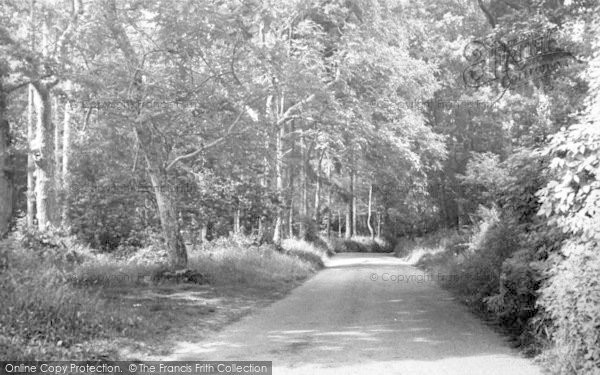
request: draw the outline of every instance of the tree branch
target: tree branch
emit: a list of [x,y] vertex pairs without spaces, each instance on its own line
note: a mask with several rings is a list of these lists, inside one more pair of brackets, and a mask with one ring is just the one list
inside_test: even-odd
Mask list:
[[492,27],[493,28],[497,27],[496,26],[496,21],[494,17],[488,8],[484,5],[483,0],[478,0],[478,4],[481,9],[484,13],[488,21]]
[[10,93],[19,89],[25,86],[27,86],[31,84],[36,84],[43,79],[47,78],[52,77],[52,74],[48,74],[38,78],[34,79],[27,80],[20,83],[7,86],[5,86],[5,90],[4,90],[6,93]]
[[239,121],[243,115],[244,111],[240,111],[239,115],[237,117],[230,125],[227,129],[224,135],[217,139],[203,146],[192,152],[178,157],[168,164],[165,171],[168,171],[174,167],[178,163],[184,160],[187,160],[193,158],[202,152],[219,144],[223,142],[232,132],[232,131]]
[[314,99],[316,95],[315,94],[311,94],[306,98],[288,108],[284,113],[277,121],[277,126],[279,126],[285,122],[290,119],[291,114],[300,107],[308,103]]
[[119,48],[134,69],[138,69],[139,65],[138,58],[130,42],[122,25],[117,21],[118,17],[117,13],[115,0],[107,0],[105,3],[106,14],[105,15],[108,27],[117,43]]

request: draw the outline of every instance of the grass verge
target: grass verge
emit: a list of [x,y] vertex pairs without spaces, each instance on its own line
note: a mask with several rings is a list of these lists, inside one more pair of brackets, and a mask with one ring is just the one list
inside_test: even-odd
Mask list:
[[159,248],[145,249],[126,259],[118,259],[110,255],[96,254],[88,248],[78,247],[76,252],[69,248],[57,249],[45,246],[30,246],[14,239],[5,240],[0,245],[0,324],[0,358],[12,360],[103,360],[140,359],[167,354],[174,344],[182,339],[197,340],[259,307],[264,306],[281,297],[315,272],[322,265],[327,249],[300,241],[287,241],[283,246],[283,252],[270,245],[254,246],[251,240],[240,237],[214,241],[189,254],[189,269],[203,276],[202,282],[193,283],[162,279],[161,272],[165,270],[164,255]]

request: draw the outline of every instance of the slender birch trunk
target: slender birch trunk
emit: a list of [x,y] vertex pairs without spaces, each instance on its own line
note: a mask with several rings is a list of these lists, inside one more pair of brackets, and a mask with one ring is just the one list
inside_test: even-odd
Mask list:
[[346,208],[345,229],[345,238],[349,240],[352,236],[352,198],[350,197],[347,202],[346,204]]
[[375,238],[374,231],[371,223],[372,211],[372,191],[373,189],[372,182],[369,187],[368,208],[367,225],[371,236],[371,240]]
[[307,207],[308,200],[307,199],[307,190],[308,182],[307,184],[306,157],[307,156],[306,149],[306,145],[304,132],[300,128],[300,138],[301,160],[300,180],[301,188],[300,214],[299,231],[299,238],[304,240],[306,233]]
[[356,174],[353,168],[351,171],[351,212],[352,221],[351,230],[351,236],[356,236],[357,234],[357,203],[355,190],[356,188]]
[[[295,185],[294,187],[295,179],[295,167],[294,163],[289,163],[288,169],[289,177],[289,183],[288,222],[288,230],[289,238],[294,238],[294,203]],[[295,152],[295,140],[293,136],[295,130],[295,126],[293,120],[290,125],[290,133],[291,137],[290,139],[291,149],[291,153],[294,154]]]
[[235,227],[235,231],[237,235],[240,235],[244,233],[242,233],[241,218],[242,214],[242,210],[238,207],[235,214],[235,222],[236,220]]
[[62,165],[61,161],[62,157],[61,146],[62,141],[61,128],[61,124],[59,116],[59,100],[57,96],[53,95],[52,101],[54,106],[52,107],[53,113],[54,143],[54,182],[54,186],[53,187],[55,192],[56,204],[55,209],[52,213],[54,222],[58,223],[60,218],[62,218],[62,210],[63,206],[62,197]]
[[277,133],[276,146],[275,178],[276,190],[278,195],[279,203],[277,208],[274,231],[273,238],[273,242],[277,245],[281,245],[282,235],[283,213],[283,203],[285,198],[283,195],[283,157],[284,159],[283,150],[283,140],[285,133],[284,125],[280,125]]
[[332,215],[331,211],[332,207],[332,193],[331,170],[331,162],[328,154],[328,156],[327,179],[329,183],[328,187],[327,198],[327,237],[329,238],[331,234],[331,225]]
[[69,170],[70,145],[71,141],[70,139],[71,135],[70,125],[71,111],[71,106],[69,100],[67,99],[64,106],[63,128],[62,149],[62,174],[61,178],[62,186],[62,201],[63,205],[61,209],[61,223],[62,227],[68,227],[68,212],[70,183]]
[[315,194],[314,211],[315,209],[314,218],[316,224],[320,229],[321,219],[320,209],[321,203],[321,169],[324,150],[319,157],[316,173]]
[[35,209],[35,191],[34,193],[35,185],[34,175],[35,167],[34,158],[32,152],[32,148],[34,141],[34,117],[35,113],[34,108],[34,89],[32,85],[28,85],[28,115],[27,138],[28,143],[27,166],[27,192],[26,196],[27,204],[27,211],[26,215],[27,229],[34,229]]

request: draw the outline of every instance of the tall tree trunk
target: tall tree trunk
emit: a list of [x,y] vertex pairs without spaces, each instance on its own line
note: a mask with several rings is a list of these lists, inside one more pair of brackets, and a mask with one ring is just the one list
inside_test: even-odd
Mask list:
[[[14,200],[13,199],[13,169],[9,151],[10,143],[10,125],[6,117],[6,93],[0,80],[0,237],[4,237],[8,232],[12,217]],[[2,79],[1,74],[0,79]]]
[[62,200],[61,215],[62,213],[61,222],[62,227],[68,227],[68,207],[70,183],[69,179],[70,143],[70,128],[71,106],[67,97],[64,108],[63,128],[62,151]]
[[[263,158],[263,173],[260,179],[260,184],[263,190],[263,193],[267,191],[268,183],[268,178],[270,174],[270,166],[269,162],[268,151]],[[264,238],[266,229],[265,226],[265,219],[263,214],[261,213],[258,218],[258,235],[261,240]],[[270,136],[267,132],[265,140],[265,150],[270,151]]]
[[[288,230],[289,238],[294,238],[294,200],[295,188],[294,184],[295,176],[295,166],[293,162],[291,162],[288,167],[289,179],[289,183],[288,222]],[[295,140],[293,136],[295,129],[295,125],[293,120],[290,125],[290,136],[291,154],[294,155],[295,153]]]
[[288,213],[288,237],[293,239],[294,235],[293,225],[294,221],[294,199],[293,192],[294,194],[293,183],[293,174],[290,174],[290,190],[289,199],[288,206],[289,204]]
[[174,189],[170,188],[165,163],[163,152],[158,141],[153,136],[147,124],[137,124],[135,130],[140,143],[140,149],[146,161],[148,174],[149,174],[155,197],[163,236],[165,241],[169,258],[170,267],[174,269],[186,269],[188,260],[187,250],[181,233],[176,209],[172,195]]
[[55,210],[52,214],[54,217],[52,221],[58,223],[60,218],[62,218],[62,210],[63,206],[61,190],[62,190],[62,165],[61,161],[62,157],[61,146],[62,141],[61,130],[61,124],[59,116],[59,101],[58,97],[54,95],[52,99],[53,103],[53,116],[54,138],[54,181],[54,187],[56,202]]
[[35,185],[34,174],[35,168],[34,157],[32,151],[32,146],[34,143],[34,89],[32,85],[28,85],[28,115],[27,138],[28,145],[27,164],[27,192],[26,196],[27,210],[26,216],[27,228],[31,230],[34,228],[35,208],[35,191],[34,193]]
[[321,222],[320,212],[321,198],[321,171],[322,161],[324,154],[324,150],[319,157],[316,174],[315,195],[314,211],[315,209],[314,217],[315,223],[319,229],[320,228]]
[[342,211],[338,210],[338,238],[341,238],[342,236],[342,217],[341,212]]
[[332,207],[332,185],[333,185],[331,181],[331,161],[328,154],[327,180],[328,180],[327,204],[327,237],[329,238],[331,234],[331,225],[332,215],[331,211]]
[[180,229],[172,199],[164,187],[167,184],[166,173],[162,173],[159,169],[149,172],[151,181],[154,191],[158,209],[161,226],[165,239],[170,260],[170,266],[174,269],[185,269],[187,266],[187,252]]
[[357,203],[355,190],[356,188],[356,174],[353,168],[351,171],[351,204],[352,216],[351,235],[356,237],[357,233]]
[[[175,269],[187,268],[187,251],[180,231],[178,219],[171,194],[171,189],[168,188],[168,183],[164,151],[160,146],[162,141],[157,141],[150,131],[147,124],[135,119],[134,129],[140,143],[140,148],[146,161],[157,204],[161,226],[170,260],[170,266]],[[133,67],[141,67],[135,51],[117,14],[116,0],[107,0],[103,3],[104,7],[106,24],[123,55]],[[142,91],[141,82],[134,77],[134,87],[138,93]]]
[[34,141],[32,149],[34,155],[35,171],[35,175],[36,217],[39,231],[47,231],[54,224],[53,220],[54,216],[55,192],[53,188],[54,175],[53,144],[53,135],[52,107],[49,88],[43,84],[39,83],[35,85],[35,96],[37,121]]
[[352,199],[350,196],[349,198],[346,205],[346,209],[345,228],[345,238],[349,240],[352,236]]
[[307,153],[305,136],[303,131],[301,128],[300,133],[301,163],[301,194],[300,211],[299,234],[300,239],[304,239],[306,235],[307,210],[308,200],[308,194],[307,190],[308,186],[307,175]]
[[294,227],[293,229],[294,223],[294,204],[293,195],[290,195],[289,203],[288,216],[288,237],[293,239],[294,235]]
[[234,234],[239,235],[241,232],[241,225],[240,220],[241,212],[239,208],[239,207],[235,209],[234,216]]
[[378,212],[377,217],[378,218],[377,223],[377,237],[380,238],[381,236],[381,228],[382,216],[381,212]]
[[371,239],[374,239],[375,237],[373,228],[371,224],[372,208],[372,192],[373,188],[371,183],[369,187],[368,209],[367,224],[371,237]]
[[200,235],[200,242],[203,243],[207,240],[208,228],[208,223],[204,222],[201,228]]
[[276,190],[279,200],[276,213],[273,241],[276,245],[280,245],[282,238],[283,212],[283,203],[285,198],[283,194],[283,160],[284,156],[283,149],[283,139],[285,135],[285,130],[283,125],[280,125],[276,137],[276,157],[275,168]]

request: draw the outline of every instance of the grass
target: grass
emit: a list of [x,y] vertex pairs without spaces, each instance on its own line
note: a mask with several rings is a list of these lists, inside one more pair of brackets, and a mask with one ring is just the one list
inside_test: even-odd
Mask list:
[[6,241],[1,244],[5,267],[0,274],[0,322],[0,358],[15,360],[34,360],[38,359],[55,360],[66,358],[73,359],[93,359],[104,354],[104,350],[97,350],[92,341],[106,339],[115,335],[123,334],[140,326],[139,321],[125,311],[106,303],[93,291],[73,287],[68,281],[67,271],[72,265],[54,261],[48,257],[22,247],[11,241]]
[[165,268],[163,251],[158,247],[140,250],[128,259],[118,259],[110,255],[96,254],[90,249],[67,242],[69,247],[77,248],[77,256],[65,257],[65,253],[74,253],[73,249],[48,249],[43,246],[33,246],[11,239],[0,244],[0,358],[13,360],[116,359],[140,358],[152,354],[166,354],[175,343],[183,338],[196,339],[242,316],[258,306],[262,306],[282,296],[321,267],[328,250],[302,241],[285,241],[282,251],[271,245],[255,246],[250,239],[239,237],[219,240],[204,244],[197,250],[189,253],[189,268],[203,275],[208,284],[194,284],[163,280],[158,277]]
[[[275,246],[265,245],[258,247],[242,237],[231,239],[220,239],[201,247],[199,251],[190,254],[189,268],[199,272],[207,277],[213,285],[243,285],[259,287],[267,287],[304,279],[309,276],[318,268],[312,259],[307,259],[312,252],[308,251],[312,245],[304,242],[301,247],[293,247],[291,243],[287,243],[290,251],[282,252],[278,251]],[[299,256],[303,253],[307,256]]]
[[295,239],[287,239],[283,241],[282,246],[286,254],[294,256],[311,264],[317,269],[324,268],[324,261],[331,253],[331,252],[326,243],[320,241],[316,244],[301,240]]

